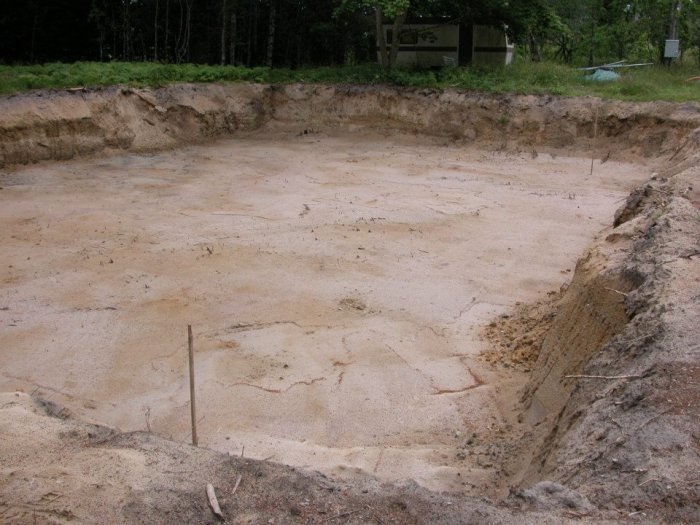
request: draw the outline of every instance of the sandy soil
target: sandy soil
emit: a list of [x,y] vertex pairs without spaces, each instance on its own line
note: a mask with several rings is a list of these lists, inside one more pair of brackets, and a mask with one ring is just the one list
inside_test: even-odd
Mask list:
[[60,402],[83,417],[128,430],[147,430],[181,441],[189,441],[189,411],[186,375],[186,325],[192,323],[195,334],[200,443],[213,449],[281,462],[351,477],[358,469],[384,480],[412,479],[432,490],[495,490],[493,466],[486,458],[457,452],[467,434],[507,429],[511,423],[511,392],[525,382],[523,371],[492,368],[476,358],[486,344],[479,339],[480,327],[518,302],[541,300],[567,280],[579,255],[635,185],[648,178],[649,170],[639,165],[598,161],[590,177],[590,159],[485,152],[423,138],[315,133],[288,135],[269,131],[160,154],[132,154],[35,166],[0,175],[0,392],[18,389]]
[[[485,523],[512,525],[531,523],[546,525],[578,524],[583,523],[611,525],[627,514],[617,511],[592,511],[586,500],[572,491],[551,483],[517,498],[509,507],[492,505],[487,499],[430,492],[411,482],[381,485],[371,478],[356,478],[351,481],[332,480],[322,475],[272,463],[231,456],[162,439],[147,433],[119,434],[108,428],[89,424],[66,416],[66,410],[17,392],[0,394],[0,519],[3,525],[123,524],[127,523],[157,525],[188,524],[294,524],[304,525],[336,523],[351,525],[385,524],[478,525]],[[213,485],[224,517],[218,520],[209,507],[205,490],[208,483]]]

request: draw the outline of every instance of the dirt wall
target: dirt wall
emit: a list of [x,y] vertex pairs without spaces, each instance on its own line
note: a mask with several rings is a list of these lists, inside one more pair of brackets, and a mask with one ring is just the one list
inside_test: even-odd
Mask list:
[[632,512],[686,522],[697,522],[700,516],[696,473],[700,467],[700,443],[697,429],[700,367],[697,360],[700,331],[700,269],[697,262],[700,251],[700,193],[697,187],[698,164],[691,167],[668,167],[671,177],[656,176],[629,197],[616,216],[615,224],[603,232],[579,263],[550,328],[541,343],[539,356],[522,399],[522,418],[536,430],[528,447],[531,459],[517,481],[526,487],[542,480],[553,480],[578,491],[599,508],[626,508]]
[[700,107],[696,104],[646,103],[642,104],[603,100],[591,97],[577,99],[534,95],[502,95],[469,93],[453,90],[404,89],[379,86],[323,86],[292,85],[274,88],[272,97],[275,120],[288,123],[299,122],[321,125],[370,126],[375,129],[398,129],[419,134],[439,135],[462,141],[480,143],[502,148],[565,148],[577,151],[594,150],[601,156],[613,155],[625,157],[636,156],[653,157],[673,153],[684,144],[687,136],[700,125]]
[[137,89],[114,87],[100,89],[29,93],[0,99],[0,166],[29,163],[46,160],[59,160],[117,150],[149,151],[166,149],[240,131],[256,129],[270,118],[269,89],[261,85],[237,84],[228,86],[216,85],[177,85],[159,89]]
[[202,85],[179,84],[155,89],[109,88],[29,93],[0,99],[0,166],[94,154],[115,149],[140,151],[157,150],[254,129],[272,123],[297,129],[324,126],[410,132],[445,137],[450,140],[476,143],[495,148],[530,150],[534,153],[547,149],[595,151],[599,159],[673,156],[687,148],[688,138],[700,124],[700,107],[696,104],[647,103],[639,104],[588,98],[573,99],[528,95],[488,95],[448,90],[409,89],[381,86],[341,86],[307,85],[267,86],[250,84]]

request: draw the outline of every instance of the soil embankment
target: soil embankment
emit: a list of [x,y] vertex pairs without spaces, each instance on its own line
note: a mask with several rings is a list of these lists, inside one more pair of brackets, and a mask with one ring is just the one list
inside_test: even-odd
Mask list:
[[240,131],[253,130],[270,123],[298,128],[323,126],[409,132],[420,135],[435,136],[502,149],[520,149],[535,153],[544,149],[584,152],[593,150],[602,159],[669,158],[687,146],[688,137],[700,124],[697,104],[638,103],[525,95],[484,95],[447,90],[407,89],[378,86],[369,87],[308,85],[270,86],[243,84],[226,85],[176,85],[159,89],[105,88],[101,89],[31,93],[3,98],[0,102],[0,166],[70,158],[116,150],[153,151],[206,140]]
[[[111,89],[21,95],[0,100],[0,167],[119,151],[155,151],[260,128],[308,133],[330,127],[430,135],[487,149],[539,155],[571,152],[595,156],[595,163],[645,158],[658,172],[623,204],[610,226],[600,233],[577,264],[572,280],[551,303],[522,309],[493,323],[500,349],[485,357],[495,365],[533,369],[519,402],[520,426],[482,437],[503,486],[512,490],[503,507],[465,497],[439,496],[411,485],[381,486],[371,479],[339,482],[252,460],[238,460],[166,441],[144,434],[119,435],[110,430],[82,423],[22,395],[4,394],[0,405],[3,469],[0,484],[0,518],[21,523],[31,519],[166,523],[209,520],[202,486],[211,481],[223,495],[224,510],[234,523],[274,518],[277,522],[438,523],[522,522],[522,511],[530,521],[562,523],[564,519],[679,521],[696,522],[700,516],[697,473],[700,469],[698,428],[700,311],[699,131],[700,112],[695,104],[639,104],[529,96],[494,96],[381,87],[265,86],[235,85],[227,86],[177,86],[156,90]],[[245,477],[236,496],[231,495],[238,474]],[[72,451],[70,466],[65,463],[66,446]],[[463,454],[475,445],[466,439]]]
[[503,331],[510,334],[510,347],[502,344],[499,359],[518,362],[524,347],[530,349],[532,340],[536,341],[530,381],[522,396],[522,420],[533,427],[529,442],[522,442],[520,472],[515,477],[527,486],[544,479],[557,481],[579,492],[600,508],[628,508],[634,516],[642,514],[660,519],[694,522],[698,520],[698,482],[695,473],[699,465],[697,424],[700,389],[698,381],[698,334],[700,290],[700,223],[698,211],[697,167],[677,173],[672,169],[635,191],[617,214],[616,225],[605,230],[579,261],[573,279],[561,296],[547,308],[539,305],[497,325]]

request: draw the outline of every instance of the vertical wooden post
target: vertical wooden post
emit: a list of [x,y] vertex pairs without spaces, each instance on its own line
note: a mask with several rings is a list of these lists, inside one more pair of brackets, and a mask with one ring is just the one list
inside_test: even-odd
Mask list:
[[191,325],[188,325],[188,343],[189,361],[190,383],[190,393],[191,415],[192,443],[194,446],[198,446],[198,442],[196,426],[196,417],[195,394],[194,360],[193,337]]
[[597,138],[598,124],[599,108],[597,107],[595,112],[594,129],[593,140],[591,143],[592,154],[590,170],[590,176],[592,176],[594,168],[595,150],[594,151],[595,143]]

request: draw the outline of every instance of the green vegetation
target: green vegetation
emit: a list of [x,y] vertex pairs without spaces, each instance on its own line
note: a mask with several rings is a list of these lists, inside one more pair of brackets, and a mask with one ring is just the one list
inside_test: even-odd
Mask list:
[[79,62],[72,64],[55,63],[42,65],[18,66],[0,66],[0,93],[5,94],[43,88],[89,87],[115,85],[119,84],[135,86],[160,86],[176,82],[214,82],[237,81],[267,82],[270,70],[263,68],[251,68],[227,66],[210,66],[186,64],[180,65],[145,62],[114,62],[108,63],[86,62]]
[[585,80],[583,72],[561,64],[518,61],[512,67],[482,68],[451,68],[435,71],[386,70],[374,65],[296,69],[249,68],[228,66],[176,65],[149,63],[97,63],[53,64],[26,66],[0,66],[0,94],[7,94],[42,88],[90,87],[120,84],[135,86],[160,86],[176,82],[232,82],[245,81],[277,84],[294,82],[348,84],[382,84],[426,88],[446,88],[495,93],[547,94],[566,96],[578,96],[591,95],[605,98],[641,101],[665,100],[670,101],[700,101],[700,83],[687,81],[688,77],[700,75],[700,68],[689,66],[631,68],[623,71],[621,81],[609,83],[596,83]]
[[[0,88],[0,95],[33,89],[124,84],[139,86],[157,86],[175,82],[225,82],[248,81],[267,83],[303,82],[395,85],[425,88],[455,88],[471,91],[546,94],[565,96],[591,95],[626,100],[699,101],[700,84],[686,80],[700,74],[700,0],[389,0],[252,0],[248,2],[229,0],[33,0],[29,2],[8,2],[0,19],[0,65]],[[424,20],[458,23],[466,43],[474,25],[492,25],[504,28],[516,46],[518,57],[512,67],[477,68],[465,67],[435,71],[409,71],[394,68],[406,24]],[[668,69],[658,66],[617,70],[623,75],[620,81],[604,84],[584,80],[584,74],[574,67],[622,60],[672,64]],[[666,39],[679,39],[681,55],[672,61],[663,58]],[[459,50],[462,65],[470,63],[470,53]],[[384,23],[391,26],[392,40],[388,41]],[[372,64],[379,57],[383,67]]]

